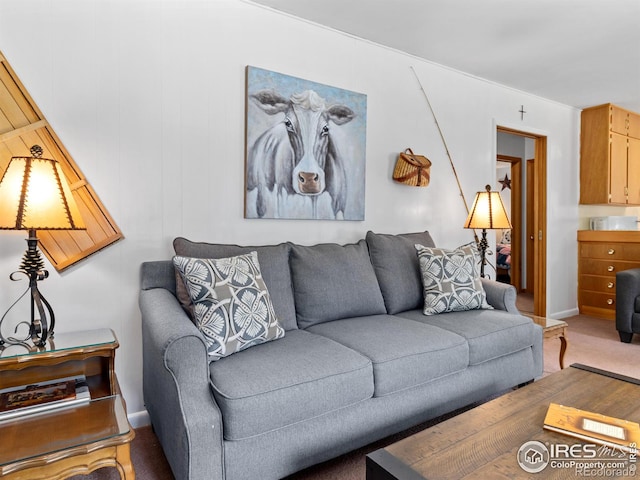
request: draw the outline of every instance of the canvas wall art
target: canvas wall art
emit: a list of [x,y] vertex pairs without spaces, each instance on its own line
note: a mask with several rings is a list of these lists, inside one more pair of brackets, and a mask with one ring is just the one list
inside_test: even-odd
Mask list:
[[253,218],[364,220],[365,205],[366,95],[250,66],[247,70],[246,107],[246,141],[245,218]]

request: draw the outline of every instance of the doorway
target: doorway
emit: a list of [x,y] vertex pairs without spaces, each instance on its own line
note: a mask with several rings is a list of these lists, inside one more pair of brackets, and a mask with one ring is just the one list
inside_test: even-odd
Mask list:
[[[546,316],[546,310],[546,170],[546,137],[530,133],[503,127],[497,127],[497,144],[496,173],[500,164],[503,172],[506,165],[512,179],[503,178],[497,173],[499,191],[508,182],[510,189],[510,200],[512,228],[510,240],[511,265],[509,271],[509,281],[516,289],[521,300],[525,297],[530,298],[528,310],[535,315]],[[498,244],[502,238],[497,238]]]
[[498,183],[496,187],[500,193],[504,205],[509,215],[512,226],[511,230],[499,231],[496,240],[497,245],[496,268],[496,279],[513,285],[518,292],[524,291],[526,284],[522,277],[522,257],[526,257],[526,249],[522,249],[522,219],[530,218],[529,211],[522,206],[522,158],[513,156],[498,154],[496,168]]

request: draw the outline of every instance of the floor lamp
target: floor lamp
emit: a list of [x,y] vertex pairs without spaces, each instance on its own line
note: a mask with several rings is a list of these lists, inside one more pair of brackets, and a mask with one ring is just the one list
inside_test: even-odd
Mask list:
[[[16,274],[24,274],[29,280],[29,286],[25,294],[30,291],[31,313],[28,334],[17,337],[5,337],[2,333],[2,324],[7,314],[22,296],[10,307],[0,320],[0,348],[5,344],[24,344],[30,340],[37,346],[44,346],[48,337],[52,337],[55,324],[54,312],[49,303],[39,291],[38,282],[48,278],[48,272],[44,267],[44,262],[38,247],[37,230],[81,230],[86,228],[61,167],[56,160],[42,158],[43,150],[39,145],[33,145],[30,150],[32,157],[12,157],[0,180],[0,229],[9,230],[28,230],[29,234],[27,241],[28,246],[18,270],[10,275],[11,280],[19,280]],[[19,327],[28,322],[22,321],[15,326],[13,334],[17,334]]]
[[511,229],[512,227],[498,191],[491,191],[490,185],[486,185],[485,191],[477,192],[475,199],[464,226],[464,228],[475,229],[482,229],[482,238],[478,245],[481,257],[480,268],[480,276],[485,278],[484,269],[486,262],[486,251],[488,246],[486,229]]

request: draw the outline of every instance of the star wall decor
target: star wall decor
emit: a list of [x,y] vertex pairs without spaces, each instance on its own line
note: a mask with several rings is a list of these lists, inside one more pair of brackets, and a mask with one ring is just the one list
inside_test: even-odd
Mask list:
[[506,173],[504,179],[498,181],[502,184],[502,186],[501,191],[505,189],[506,188],[511,189],[511,181],[508,177],[508,173],[507,175]]

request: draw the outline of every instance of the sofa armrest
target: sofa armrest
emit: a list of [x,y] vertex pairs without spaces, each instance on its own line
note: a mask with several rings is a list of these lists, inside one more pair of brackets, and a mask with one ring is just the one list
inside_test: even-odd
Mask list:
[[223,437],[221,413],[210,390],[208,361],[206,345],[201,334],[185,313],[172,293],[162,287],[140,291],[139,304],[142,315],[143,353],[143,389],[145,404],[155,430],[176,478],[194,480],[224,478],[223,461]]
[[634,333],[640,333],[633,331],[632,319],[635,312],[635,301],[637,296],[640,295],[640,268],[621,271],[616,274],[616,328],[619,332]]
[[514,286],[485,278],[481,278],[482,284],[485,291],[486,292],[487,302],[496,309],[503,310],[513,313],[520,313],[516,306],[516,290]]

